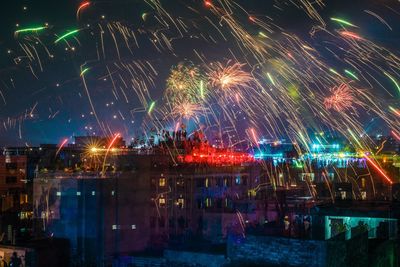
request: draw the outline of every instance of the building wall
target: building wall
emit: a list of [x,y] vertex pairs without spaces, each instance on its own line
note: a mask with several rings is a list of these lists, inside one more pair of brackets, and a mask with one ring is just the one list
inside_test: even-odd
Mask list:
[[321,241],[313,240],[302,240],[277,237],[257,236],[252,236],[248,235],[246,238],[240,241],[233,240],[229,240],[228,245],[228,257],[233,261],[247,261],[259,264],[284,265],[293,266],[299,266],[320,267],[325,266],[325,259],[327,255],[327,244]]
[[238,240],[230,239],[228,243],[228,256],[232,262],[248,262],[263,265],[303,266],[316,267],[339,267],[348,266],[355,267],[367,266],[368,260],[368,235],[365,233],[357,236],[345,242],[344,235],[342,240],[334,240],[330,241],[318,240],[290,239],[291,238],[264,236],[257,236],[247,235],[244,239]]
[[25,188],[25,182],[22,180],[26,179],[27,157],[25,156],[0,156],[0,193],[5,194],[11,190],[21,190]]

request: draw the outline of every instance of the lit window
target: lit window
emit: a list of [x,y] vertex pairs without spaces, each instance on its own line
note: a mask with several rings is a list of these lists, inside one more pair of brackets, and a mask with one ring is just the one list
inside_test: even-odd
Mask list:
[[115,230],[119,227],[117,225],[112,225],[112,230]]
[[136,230],[136,225],[131,225],[131,229],[134,230]]
[[77,191],[79,192],[76,192],[77,197],[78,196],[81,196],[81,192]]
[[211,207],[212,205],[212,203],[211,198],[206,198],[206,207]]
[[159,200],[159,205],[161,206],[165,206],[166,202],[165,198],[162,196]]
[[58,191],[56,194],[57,196],[61,196],[61,192]]
[[361,180],[361,187],[364,188],[366,187],[366,180],[367,179],[363,178]]
[[205,181],[205,187],[209,187],[209,178],[206,178]]
[[162,187],[166,186],[166,179],[164,178],[160,178],[159,181],[159,186]]
[[302,181],[314,181],[315,177],[315,174],[313,173],[300,173],[299,175]]
[[111,195],[114,196],[115,195],[115,191],[111,191]]
[[96,192],[94,191],[92,191],[92,196],[95,196]]
[[235,183],[236,185],[240,185],[241,183],[241,177],[239,176],[238,175],[235,179]]
[[178,197],[177,204],[179,208],[183,208],[184,206],[184,198],[181,196],[179,199]]
[[362,200],[366,200],[367,198],[367,192],[365,191],[361,191],[361,198]]

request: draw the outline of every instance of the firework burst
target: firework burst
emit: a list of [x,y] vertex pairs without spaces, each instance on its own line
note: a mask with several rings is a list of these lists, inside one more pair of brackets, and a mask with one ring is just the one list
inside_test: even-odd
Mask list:
[[354,96],[352,91],[347,84],[344,83],[337,87],[334,87],[332,91],[333,93],[332,95],[326,98],[325,97],[324,104],[326,108],[327,109],[333,109],[339,112],[342,112],[346,110],[354,108],[353,104],[354,102]]
[[171,72],[167,80],[166,96],[169,101],[174,104],[185,102],[197,102],[197,98],[200,96],[199,93],[202,75],[198,67],[188,63],[180,63],[171,69]]
[[200,115],[202,111],[202,107],[198,104],[194,104],[186,102],[187,103],[183,103],[175,107],[172,113],[172,116],[176,118],[183,118],[188,120],[192,118],[195,119]]
[[222,90],[226,90],[237,89],[243,87],[249,87],[253,81],[253,76],[249,73],[242,69],[246,64],[236,63],[232,64],[229,60],[225,66],[219,62],[216,63],[212,66],[210,71],[208,72],[209,82],[212,87],[221,89]]

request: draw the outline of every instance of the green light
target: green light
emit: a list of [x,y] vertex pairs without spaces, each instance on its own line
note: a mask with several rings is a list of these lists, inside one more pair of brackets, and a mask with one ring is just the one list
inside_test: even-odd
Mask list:
[[56,40],[55,43],[57,43],[62,40],[70,36],[71,35],[72,35],[80,31],[80,29],[75,29],[77,30],[73,30],[63,35]]
[[331,68],[330,67],[329,71],[339,76],[341,75],[335,70]]
[[269,74],[271,73],[267,73],[267,75],[271,83],[275,86],[275,83],[271,75]]
[[155,106],[155,101],[153,101],[150,105],[148,111],[149,116],[153,110]]
[[331,20],[347,26],[356,27],[357,27],[357,26],[348,21],[344,20],[345,19],[335,18],[333,17],[329,19],[331,19]]
[[359,80],[359,78],[352,72],[346,69],[345,68],[344,72],[353,78],[357,80]]
[[28,32],[35,32],[40,31],[48,28],[46,27],[42,26],[44,27],[38,27],[26,28],[15,31],[15,34],[23,33]]
[[81,71],[80,76],[83,76],[89,69],[90,68],[85,68],[85,69]]
[[268,37],[266,34],[260,31],[259,34],[261,37],[266,38]]
[[384,73],[395,85],[398,91],[400,92],[400,87],[396,80],[390,75],[388,73],[384,72]]
[[201,79],[200,84],[200,94],[201,98],[204,98],[204,83]]
[[305,166],[296,160],[294,160],[295,166],[297,168],[302,168]]

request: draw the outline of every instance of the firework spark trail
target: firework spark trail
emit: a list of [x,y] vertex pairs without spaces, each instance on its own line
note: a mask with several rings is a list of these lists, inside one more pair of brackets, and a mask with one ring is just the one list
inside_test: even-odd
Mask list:
[[57,157],[57,156],[62,149],[67,143],[68,142],[68,138],[67,138],[63,140],[58,149],[56,152],[55,157]]
[[[85,59],[78,64],[87,66],[81,62],[90,62],[90,68],[81,69],[80,77],[92,111],[103,133],[111,131],[109,124],[105,125],[95,110],[95,100],[96,88],[92,81],[107,80],[112,95],[117,103],[124,102],[131,105],[138,99],[145,115],[143,123],[146,129],[164,129],[166,121],[175,127],[179,118],[189,120],[199,127],[204,124],[207,130],[222,133],[233,133],[240,137],[234,143],[252,143],[252,138],[238,128],[255,129],[260,136],[276,139],[285,137],[306,149],[313,138],[309,133],[326,128],[352,142],[357,149],[370,150],[371,141],[364,128],[364,116],[380,117],[395,133],[400,132],[399,113],[395,104],[388,111],[387,100],[396,101],[399,91],[400,58],[397,54],[373,42],[364,31],[349,20],[333,17],[326,22],[317,11],[325,5],[324,1],[297,0],[289,2],[302,10],[316,22],[311,32],[312,39],[302,38],[282,28],[273,18],[251,13],[234,1],[223,0],[207,1],[200,5],[193,4],[181,5],[188,12],[178,16],[159,0],[145,0],[149,9],[140,18],[141,27],[122,21],[102,19],[90,26],[84,26],[84,18],[79,20],[79,30],[67,31],[54,42],[54,33],[51,26],[40,27],[15,31],[20,54],[15,53],[15,63],[19,68],[26,67],[40,80],[40,73],[48,68],[48,58],[58,57],[57,46],[72,51],[75,43],[85,49],[97,52],[97,60]],[[162,98],[153,96],[162,68],[154,59],[161,56],[177,58],[177,62],[171,69]],[[198,40],[198,47],[193,48],[194,58],[183,56],[175,44],[185,38]],[[205,44],[228,46],[226,52],[218,60],[208,55]],[[136,58],[149,43],[155,52],[155,57]],[[383,18],[372,12],[364,11],[370,15],[391,29]],[[84,2],[78,7],[77,16],[90,6],[91,2]],[[127,116],[118,108],[119,119],[124,120]],[[94,77],[88,84],[85,76],[89,73]],[[80,43],[78,38],[93,40]],[[331,66],[332,58],[339,63]],[[108,73],[104,76],[96,73]]]

